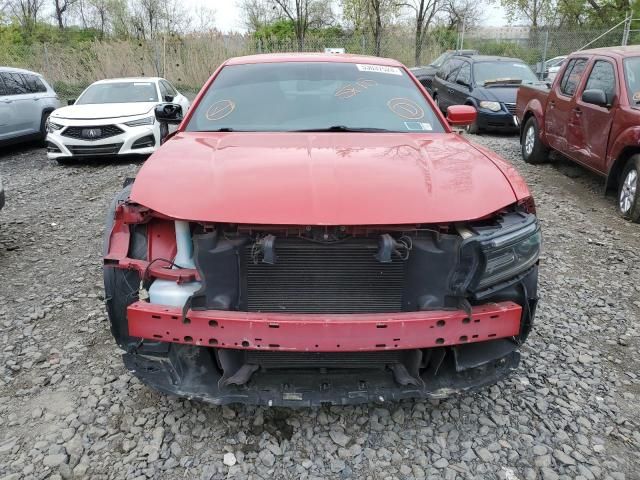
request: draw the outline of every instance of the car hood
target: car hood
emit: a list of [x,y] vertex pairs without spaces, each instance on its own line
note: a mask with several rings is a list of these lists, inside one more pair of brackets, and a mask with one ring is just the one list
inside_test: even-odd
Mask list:
[[517,198],[502,168],[458,134],[284,133],[183,133],[173,137],[147,160],[136,178],[131,195],[133,201],[172,218],[198,221],[262,224],[333,225],[376,225],[453,222],[481,218],[515,202]]
[[415,67],[411,69],[412,73],[418,78],[424,77],[427,76],[434,76],[437,71],[437,68],[429,65],[421,67]]
[[102,119],[113,118],[142,115],[148,113],[154,108],[157,103],[151,102],[138,102],[134,103],[121,103],[99,104],[93,104],[73,105],[60,108],[54,111],[51,116],[54,120],[56,118],[73,120]]
[[473,90],[473,96],[482,100],[494,101],[506,103],[515,103],[519,86],[520,85],[514,86],[493,86],[488,88],[486,87],[478,87]]

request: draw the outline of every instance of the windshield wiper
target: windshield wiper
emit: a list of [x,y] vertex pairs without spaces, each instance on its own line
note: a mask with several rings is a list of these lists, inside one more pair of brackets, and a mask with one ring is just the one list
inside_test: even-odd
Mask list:
[[488,86],[509,85],[520,84],[522,83],[522,79],[509,78],[505,78],[503,79],[498,79],[488,80],[483,83],[483,86]]
[[349,127],[342,125],[335,125],[330,127],[320,128],[305,129],[295,130],[290,130],[293,132],[393,132],[390,130],[382,128],[362,127]]

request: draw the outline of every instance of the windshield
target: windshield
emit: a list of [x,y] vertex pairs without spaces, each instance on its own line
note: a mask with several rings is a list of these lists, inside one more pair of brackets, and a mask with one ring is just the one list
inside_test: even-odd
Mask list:
[[632,57],[624,60],[624,69],[629,99],[631,105],[636,106],[640,105],[640,57]]
[[409,131],[444,132],[443,127],[422,94],[403,69],[384,66],[326,62],[281,62],[227,66],[221,71],[196,107],[185,130],[190,131],[346,131],[351,130],[405,132]]
[[448,57],[449,56],[448,53],[444,53],[438,57],[432,62],[431,61],[430,65],[436,67],[440,67]]
[[474,79],[476,84],[481,85],[488,83],[498,83],[501,81],[510,81],[519,80],[523,83],[536,82],[537,78],[530,68],[526,64],[518,62],[496,61],[498,62],[479,62],[474,64]]
[[77,101],[76,104],[80,105],[85,104],[92,104],[144,102],[157,102],[158,98],[155,84],[152,82],[114,82],[90,85]]
[[556,57],[546,62],[546,67],[549,68],[559,66],[564,62],[565,58],[566,57]]

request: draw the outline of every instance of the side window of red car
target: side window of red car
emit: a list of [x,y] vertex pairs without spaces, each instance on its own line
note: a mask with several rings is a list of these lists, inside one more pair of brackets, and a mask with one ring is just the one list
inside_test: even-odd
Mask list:
[[601,89],[605,94],[608,104],[612,104],[616,90],[615,71],[613,66],[610,62],[603,60],[597,60],[594,64],[586,83],[585,90],[592,89]]
[[573,96],[577,88],[584,73],[587,62],[587,60],[582,58],[578,59],[574,59],[570,61],[563,75],[560,85],[560,90],[564,95]]

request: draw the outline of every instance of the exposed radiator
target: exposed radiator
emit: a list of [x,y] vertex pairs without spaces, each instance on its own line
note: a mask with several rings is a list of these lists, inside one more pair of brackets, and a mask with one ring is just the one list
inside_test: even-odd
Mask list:
[[245,247],[243,257],[244,273],[246,277],[246,306],[248,311],[310,313],[356,313],[401,312],[404,271],[404,262],[396,258],[390,263],[380,263],[374,257],[378,250],[377,241],[365,239],[350,240],[334,244],[322,244],[299,239],[276,239],[275,246],[278,261],[274,264],[256,263],[252,254],[252,245]]

